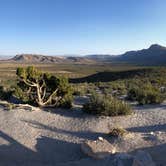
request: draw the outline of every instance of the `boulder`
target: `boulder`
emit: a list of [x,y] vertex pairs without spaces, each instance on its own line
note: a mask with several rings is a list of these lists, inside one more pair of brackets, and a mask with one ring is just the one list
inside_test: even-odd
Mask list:
[[132,166],[155,166],[155,164],[152,159],[149,153],[148,153],[144,151],[141,150],[137,151],[137,152],[135,156],[134,155],[134,160]]
[[84,142],[81,146],[81,150],[87,155],[96,159],[102,159],[107,157],[110,156],[110,155],[115,153],[116,151],[115,147],[114,147],[106,140],[102,138],[101,140],[101,138],[95,141],[88,141]]

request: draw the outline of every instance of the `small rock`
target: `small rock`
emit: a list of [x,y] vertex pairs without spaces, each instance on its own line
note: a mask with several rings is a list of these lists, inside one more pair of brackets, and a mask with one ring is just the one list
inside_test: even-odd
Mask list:
[[102,137],[98,137],[98,140],[103,141],[104,139]]
[[99,140],[93,141],[87,141],[81,145],[81,149],[83,152],[84,153],[87,155],[96,159],[102,159],[107,157],[110,156],[110,155],[115,153],[116,151],[115,147],[112,146],[107,140],[103,139],[103,141],[102,141],[98,139]]
[[154,135],[154,132],[150,132],[150,135]]

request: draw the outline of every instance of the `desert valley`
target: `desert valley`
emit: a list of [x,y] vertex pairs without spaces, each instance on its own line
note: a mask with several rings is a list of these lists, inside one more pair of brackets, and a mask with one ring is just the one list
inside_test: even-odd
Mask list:
[[[118,166],[121,164],[125,166],[162,165],[166,164],[165,156],[166,150],[166,93],[166,48],[158,45],[153,45],[147,49],[139,51],[132,51],[116,57],[109,55],[93,55],[77,57],[48,56],[28,54],[17,55],[12,58],[0,61],[1,91],[0,95],[1,99],[0,117],[1,129],[0,147],[1,165],[23,165],[27,166],[32,165],[49,165],[64,165],[68,166],[81,165],[97,165],[102,166],[113,165]],[[154,59],[154,60],[143,62],[139,57],[143,59]]]
[[166,166],[166,40],[165,36],[166,32],[166,0],[91,0],[0,0],[0,166]]

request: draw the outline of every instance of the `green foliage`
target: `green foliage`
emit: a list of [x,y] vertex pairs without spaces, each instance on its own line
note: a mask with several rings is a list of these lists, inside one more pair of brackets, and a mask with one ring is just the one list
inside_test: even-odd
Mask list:
[[60,102],[58,106],[64,108],[71,108],[72,107],[73,97],[72,95],[66,95]]
[[92,83],[81,83],[79,84],[72,84],[73,90],[73,95],[81,96],[91,93],[99,88],[94,84]]
[[147,104],[158,104],[163,102],[165,98],[165,95],[160,92],[159,88],[154,87],[151,83],[147,83],[145,84],[140,84],[140,86],[135,86],[128,91],[128,99],[134,101],[138,101],[138,103],[142,105]]
[[26,80],[28,80],[32,81],[40,79],[42,77],[42,73],[39,71],[33,66],[28,66],[30,67],[24,68],[21,67],[17,68],[16,73],[17,76]]
[[19,99],[24,103],[32,104],[34,102],[30,100],[32,100],[32,99],[28,93],[29,92],[24,91],[23,88],[22,88],[19,86],[14,86],[13,89],[14,87],[13,96],[14,96],[18,98]]
[[87,112],[87,113],[99,115],[109,116],[126,115],[130,114],[132,113],[131,109],[129,105],[123,101],[117,99],[111,96],[105,95],[92,94],[91,98],[90,96],[90,101],[83,106],[83,111]]
[[114,82],[109,82],[111,83],[107,84],[107,86],[103,87],[103,90],[104,94],[112,94],[114,96],[118,96],[125,95],[127,92],[125,83],[121,81],[112,81]]
[[0,99],[3,100],[9,100],[10,96],[11,96],[12,92],[11,90],[8,90],[2,86],[0,86]]
[[71,87],[68,82],[68,79],[64,77],[56,77],[51,75],[47,73],[43,73],[39,71],[34,67],[30,66],[31,67],[23,68],[18,68],[16,73],[19,79],[17,86],[15,89],[14,95],[25,102],[26,103],[32,104],[36,104],[40,106],[56,106],[54,107],[60,106],[67,107],[71,106],[72,100],[72,96],[71,98],[72,91]]

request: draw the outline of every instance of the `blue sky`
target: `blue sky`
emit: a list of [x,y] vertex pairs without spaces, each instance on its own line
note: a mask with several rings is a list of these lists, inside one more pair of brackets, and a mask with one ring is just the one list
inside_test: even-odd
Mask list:
[[13,55],[23,53],[47,54],[51,55],[76,54],[84,55],[85,54],[117,54],[122,53],[128,50],[132,50],[145,48],[154,43],[157,43],[166,46],[166,0],[0,0],[0,54],[7,55]]

